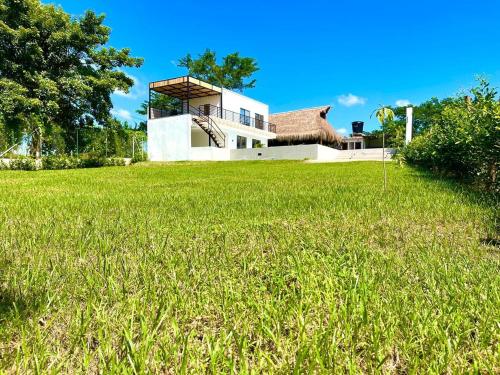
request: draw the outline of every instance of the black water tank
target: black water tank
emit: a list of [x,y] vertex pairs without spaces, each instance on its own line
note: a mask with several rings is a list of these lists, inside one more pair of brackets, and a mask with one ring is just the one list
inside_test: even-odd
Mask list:
[[363,129],[364,123],[363,121],[355,121],[353,122],[352,123],[352,133],[354,134],[358,134],[363,133]]

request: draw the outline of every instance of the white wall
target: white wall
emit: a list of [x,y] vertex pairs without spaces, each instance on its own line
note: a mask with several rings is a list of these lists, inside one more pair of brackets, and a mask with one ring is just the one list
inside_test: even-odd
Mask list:
[[226,148],[208,147],[198,147],[190,149],[190,160],[195,161],[225,161],[230,160],[230,150]]
[[217,107],[220,107],[220,95],[214,95],[210,96],[190,99],[190,106],[192,106],[198,109],[201,105],[208,104],[210,104]]
[[[304,145],[282,146],[256,149],[243,149],[231,150],[231,160],[302,160],[307,159],[312,161],[327,162],[364,161],[383,161],[383,155],[382,149],[346,150],[339,150],[316,144]],[[395,153],[395,149],[386,149],[385,157],[389,161]]]
[[152,161],[172,161],[189,160],[189,153],[191,145],[191,131],[192,115],[181,115],[178,116],[149,120],[147,124],[148,130],[148,158]]
[[233,149],[237,149],[237,135],[243,136],[247,138],[247,147],[252,148],[252,139],[259,140],[264,146],[268,146],[268,139],[274,139],[276,136],[276,134],[265,131],[230,121],[218,118],[213,118],[214,121],[224,133],[226,136],[226,147]]
[[239,114],[241,108],[243,108],[250,111],[250,117],[254,118],[256,113],[260,114],[264,116],[264,121],[268,122],[269,116],[269,109],[268,105],[232,91],[223,88],[223,108],[237,113]]
[[209,145],[209,137],[207,133],[200,128],[199,127],[191,130],[191,147],[208,147]]
[[226,147],[230,149],[237,149],[237,137],[238,135],[242,136],[246,138],[246,148],[252,148],[252,140],[254,139],[260,141],[265,148],[268,144],[268,139],[248,133],[235,130],[229,130],[225,129],[223,130],[226,135]]
[[314,144],[310,145],[303,145],[285,146],[269,147],[250,149],[243,149],[231,150],[231,160],[302,160],[306,159],[317,160],[320,155],[323,158],[335,158],[337,150],[319,145]]
[[[223,88],[223,109],[231,111],[237,114],[236,118],[239,120],[240,109],[243,108],[250,111],[250,117],[255,118],[256,113],[263,115],[266,122],[269,120],[269,109],[268,105],[238,93]],[[220,95],[210,96],[190,99],[190,106],[198,108],[202,105],[206,104],[210,104],[217,107],[220,107]]]

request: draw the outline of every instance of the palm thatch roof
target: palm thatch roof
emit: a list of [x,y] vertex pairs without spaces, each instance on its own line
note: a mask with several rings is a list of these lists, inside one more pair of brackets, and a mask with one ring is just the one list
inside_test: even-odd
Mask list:
[[317,143],[330,146],[339,147],[341,143],[342,138],[333,128],[329,123],[327,119],[327,114],[332,107],[328,106],[317,107],[287,112],[271,114],[269,122],[276,124],[276,139],[272,141],[272,145],[281,145],[305,144]]

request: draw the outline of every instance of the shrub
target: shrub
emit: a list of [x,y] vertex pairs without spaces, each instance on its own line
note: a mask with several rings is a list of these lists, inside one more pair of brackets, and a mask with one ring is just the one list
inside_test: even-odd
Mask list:
[[472,98],[467,97],[453,102],[445,107],[442,113],[436,119],[428,131],[418,136],[407,146],[402,151],[402,156],[407,163],[418,165],[448,174],[477,181],[491,189],[498,190],[497,172],[500,153],[500,103],[496,100],[497,92],[489,87],[487,81],[481,80],[479,86],[471,90]]
[[114,157],[110,158],[108,158],[104,159],[104,166],[125,166],[125,162],[124,158]]
[[90,154],[86,154],[81,157],[80,162],[80,167],[83,168],[89,168],[100,167],[104,166],[105,162],[105,158]]
[[42,159],[42,163],[43,169],[51,170],[68,169],[73,169],[81,167],[80,159],[75,157],[65,156],[49,156]]
[[12,159],[10,160],[9,165],[9,169],[12,170],[25,170],[30,171],[37,170],[37,163],[35,159],[27,157],[21,157],[23,158]]
[[147,157],[145,153],[136,153],[132,159],[131,163],[136,163],[140,162],[147,161]]
[[35,170],[39,169],[54,170],[85,168],[90,168],[106,166],[125,166],[125,159],[117,157],[107,158],[100,157],[88,154],[86,155],[82,155],[82,158],[78,158],[70,156],[48,156],[43,158],[40,165],[35,159],[27,157],[12,159],[8,162],[4,162],[0,159],[0,170]]

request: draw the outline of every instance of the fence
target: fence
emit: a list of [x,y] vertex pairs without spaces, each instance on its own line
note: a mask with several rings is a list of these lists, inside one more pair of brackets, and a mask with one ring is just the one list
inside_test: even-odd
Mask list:
[[[72,132],[66,134],[64,138],[60,136],[56,137],[49,135],[42,139],[42,156],[53,155],[63,155],[80,156],[80,154],[93,154],[98,156],[109,157],[115,156],[129,158],[138,158],[145,159],[147,154],[147,137],[145,133],[141,131],[120,128],[116,129],[106,128],[77,128]],[[33,154],[31,147],[33,140],[32,134],[24,135],[18,141],[12,141],[11,145],[0,150],[0,156],[5,157],[28,156]]]

